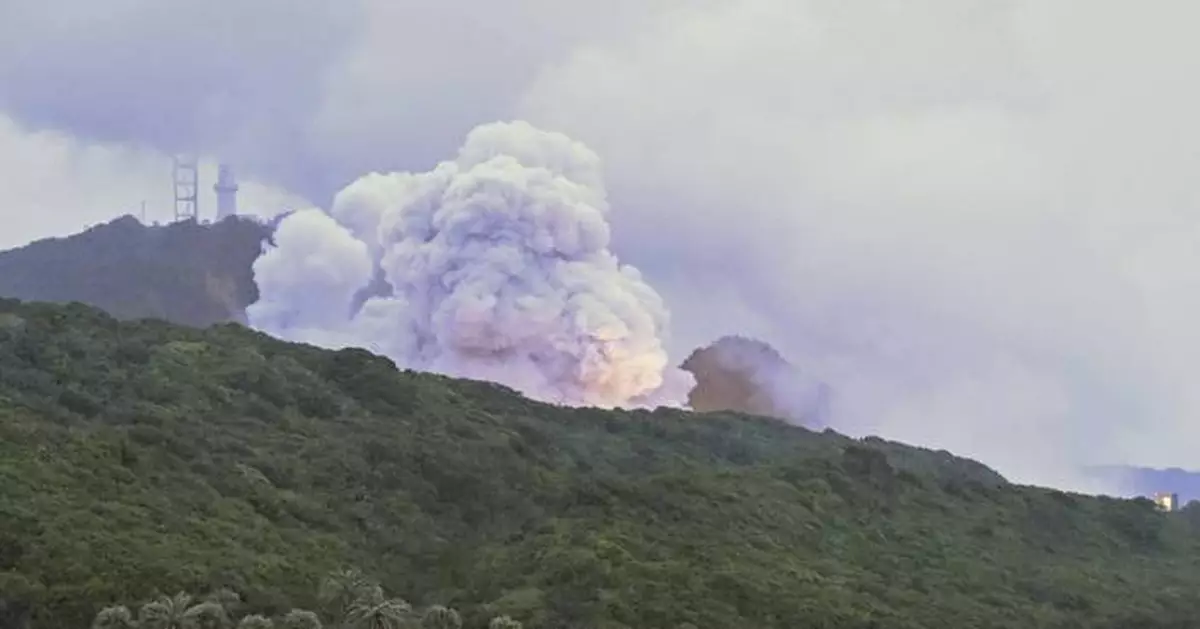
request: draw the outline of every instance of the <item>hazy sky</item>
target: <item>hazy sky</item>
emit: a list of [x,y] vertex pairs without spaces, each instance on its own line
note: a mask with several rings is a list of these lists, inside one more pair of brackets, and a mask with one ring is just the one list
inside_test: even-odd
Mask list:
[[982,458],[1018,480],[1072,484],[1071,465],[1087,461],[1191,466],[1200,441],[1200,390],[1191,380],[1200,345],[1200,196],[1193,182],[1200,163],[1200,89],[1194,82],[1200,54],[1190,31],[1200,15],[1196,2],[1099,0],[884,0],[850,3],[837,0],[546,0],[417,2],[406,0],[207,0],[0,0],[0,247],[71,231],[151,199],[158,217],[169,214],[165,152],[191,147],[235,161],[243,178],[263,182],[254,206],[282,205],[285,189],[324,207],[335,190],[369,170],[426,169],[453,153],[475,124],[517,118],[576,137],[601,155],[610,192],[616,252],[642,270],[672,308],[675,355],[731,331],[760,336],[835,386],[834,423],[853,433],[874,432]]

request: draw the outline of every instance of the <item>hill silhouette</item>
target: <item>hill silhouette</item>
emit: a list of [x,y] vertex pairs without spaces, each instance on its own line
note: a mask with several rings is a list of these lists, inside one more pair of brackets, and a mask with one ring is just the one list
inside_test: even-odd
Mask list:
[[37,241],[21,248],[0,252],[0,297],[63,303],[77,301],[101,308],[116,317],[127,319],[156,318],[181,324],[202,327],[215,323],[244,320],[244,308],[258,298],[251,267],[270,228],[247,218],[230,218],[208,226],[189,221],[160,226],[146,226],[130,215],[71,236]]
[[249,613],[277,615],[293,607],[318,608],[311,598],[320,578],[340,566],[355,565],[413,605],[447,605],[461,610],[468,628],[505,614],[532,627],[920,627],[1135,627],[1142,629],[1195,626],[1195,592],[1200,586],[1200,540],[1191,513],[1162,514],[1149,502],[1090,497],[1010,484],[983,465],[941,452],[808,430],[776,420],[730,413],[570,409],[535,403],[497,385],[398,371],[389,361],[360,350],[329,351],[284,343],[233,324],[198,330],[156,321],[122,322],[88,306],[0,303],[0,626],[81,627],[103,606],[226,587],[239,592]]
[[1200,499],[1200,472],[1178,468],[1167,468],[1163,469],[1121,465],[1092,466],[1085,469],[1085,473],[1091,477],[1102,481],[1111,486],[1121,488],[1124,493],[1140,495],[1149,495],[1160,492],[1178,494],[1181,504]]
[[[153,318],[195,327],[245,320],[244,308],[258,298],[252,267],[273,227],[248,218],[231,218],[214,224],[180,223],[148,227],[129,215],[70,236],[41,240],[16,249],[0,252],[0,297],[61,303],[76,301],[95,306],[121,319]],[[812,428],[826,427],[832,391],[784,358],[776,349],[759,340],[729,335],[694,351],[680,366],[696,375],[697,385],[689,397],[689,406],[700,411],[729,411],[775,417]],[[1178,492],[1183,500],[1200,499],[1200,473],[1180,470],[1162,470],[1133,466],[1110,465],[1083,469],[1081,473],[1133,496],[1163,491]],[[389,293],[387,285],[379,278],[358,297]]]

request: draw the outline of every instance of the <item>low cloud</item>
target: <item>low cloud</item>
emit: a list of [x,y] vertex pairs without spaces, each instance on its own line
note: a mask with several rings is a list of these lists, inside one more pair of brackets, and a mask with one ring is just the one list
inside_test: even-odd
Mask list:
[[[0,216],[4,220],[0,233],[0,249],[16,247],[38,239],[66,235],[125,214],[141,217],[144,202],[146,222],[173,220],[172,158],[150,149],[121,144],[84,142],[61,132],[29,130],[0,115]],[[286,210],[310,206],[306,201],[275,186],[248,179],[240,183],[239,208],[245,214],[269,217]],[[205,158],[201,163],[199,202],[204,217],[212,218],[217,204],[212,188],[217,169],[215,161]]]
[[[1192,114],[1200,91],[1181,78],[1195,70],[1186,29],[1198,10],[1182,2],[1138,8],[1124,3],[936,2],[873,5],[775,0],[746,0],[669,12],[617,43],[584,47],[543,74],[525,97],[522,112],[533,121],[574,135],[604,154],[620,212],[614,216],[615,237],[630,260],[644,269],[681,319],[704,318],[703,334],[678,339],[685,348],[749,324],[793,360],[819,374],[837,390],[832,423],[854,433],[878,433],[979,457],[1017,479],[1079,485],[1075,465],[1096,460],[1188,465],[1200,434],[1190,419],[1200,412],[1187,364],[1200,349],[1200,333],[1186,321],[1196,306],[1200,209],[1192,180],[1200,125]],[[731,288],[715,301],[689,284],[710,280]]]

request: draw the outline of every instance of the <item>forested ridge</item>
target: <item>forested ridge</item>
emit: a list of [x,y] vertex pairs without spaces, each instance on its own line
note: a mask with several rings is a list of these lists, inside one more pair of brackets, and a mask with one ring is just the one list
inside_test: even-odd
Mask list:
[[76,301],[94,305],[121,319],[156,318],[199,327],[227,321],[244,321],[244,308],[258,298],[252,267],[270,228],[250,218],[233,217],[213,224],[201,224],[191,221],[148,227],[129,215],[70,236],[40,240],[15,249],[0,252],[0,297],[64,303]]
[[[246,321],[245,308],[259,297],[252,266],[278,219],[265,223],[249,217],[233,217],[214,223],[179,222],[165,225],[146,226],[128,215],[69,236],[40,240],[18,248],[0,252],[0,297],[63,303],[76,301],[96,306],[121,319],[156,318],[199,328],[217,323]],[[698,383],[689,396],[689,406],[703,410],[727,410],[786,418],[810,427],[822,427],[823,400],[838,393],[830,389],[815,396],[804,394],[817,378],[781,356],[776,349],[758,340],[735,336],[722,338],[691,353],[681,366],[695,375]],[[1122,465],[1080,469],[1082,475],[1127,494],[1147,494],[1162,491],[1178,492],[1185,500],[1200,498],[1200,473],[1182,470],[1158,470]],[[771,398],[779,389],[778,381],[794,380],[800,387],[788,386],[782,406]],[[738,353],[756,353],[758,370],[739,363]],[[390,290],[377,283],[359,295],[360,299]]]
[[236,592],[244,615],[286,619],[293,609],[324,609],[318,595],[323,578],[353,565],[416,609],[456,608],[465,627],[484,627],[495,617],[509,617],[527,627],[667,628],[830,627],[962,628],[1123,627],[1142,629],[1200,626],[1200,533],[1191,513],[1159,514],[1149,501],[1098,498],[1012,485],[978,462],[870,438],[860,441],[739,414],[568,409],[535,403],[497,385],[398,371],[389,361],[360,350],[331,351],[280,342],[231,323],[202,330],[153,321],[120,321],[86,305],[23,304],[0,300],[0,627],[86,628],[106,606],[139,606],[180,593]]

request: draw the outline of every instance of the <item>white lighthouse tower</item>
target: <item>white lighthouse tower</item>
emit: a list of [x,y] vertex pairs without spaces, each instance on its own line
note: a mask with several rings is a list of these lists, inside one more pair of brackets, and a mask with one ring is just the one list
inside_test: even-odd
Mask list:
[[237,195],[238,187],[233,170],[228,164],[219,164],[217,181],[213,188],[216,193],[217,201],[217,213],[216,220],[220,221],[226,218],[237,214]]

